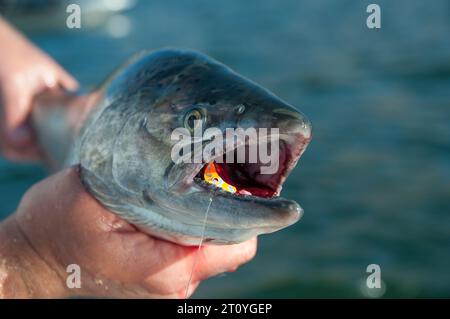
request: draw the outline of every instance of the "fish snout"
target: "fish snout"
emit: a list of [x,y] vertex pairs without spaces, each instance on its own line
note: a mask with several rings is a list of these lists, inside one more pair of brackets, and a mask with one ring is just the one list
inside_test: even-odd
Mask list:
[[280,128],[280,134],[293,134],[297,135],[300,134],[305,140],[309,140],[312,135],[312,124],[310,120],[306,116],[300,112],[296,110],[292,110],[283,108],[273,110],[272,115],[276,124],[276,126]]

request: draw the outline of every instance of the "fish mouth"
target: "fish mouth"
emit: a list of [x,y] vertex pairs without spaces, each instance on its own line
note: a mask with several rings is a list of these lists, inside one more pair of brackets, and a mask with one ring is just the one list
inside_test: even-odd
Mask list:
[[[255,163],[247,161],[243,163],[228,160],[227,154],[234,152],[240,147],[245,147],[247,151],[253,143],[241,141],[233,150],[224,152],[204,158],[202,163],[186,163],[172,166],[166,173],[166,181],[169,192],[182,196],[193,196],[194,203],[191,208],[183,206],[178,208],[182,218],[188,218],[188,222],[192,224],[192,217],[186,217],[186,211],[195,216],[196,212],[191,211],[195,205],[197,210],[205,208],[204,204],[211,205],[208,215],[207,229],[210,233],[209,237],[214,238],[215,242],[231,243],[244,241],[252,236],[276,231],[296,223],[302,216],[303,210],[297,202],[280,196],[283,184],[290,174],[311,140],[311,133],[296,132],[278,133],[278,148],[273,147],[274,150],[278,150],[278,154],[276,171],[271,174],[262,174],[261,169],[269,164],[258,161]],[[222,184],[212,183],[208,178],[207,174],[211,167]],[[270,150],[271,139],[267,141],[254,141],[259,146],[266,144],[266,150]],[[223,183],[235,189],[233,191],[227,190]]]
[[[294,135],[290,134],[280,138],[279,143],[277,163],[277,170],[271,174],[261,174],[261,168],[269,164],[263,163],[258,159],[255,163],[237,163],[236,156],[237,147],[230,152],[234,152],[234,160],[230,162],[222,159],[227,156],[221,155],[204,164],[193,178],[193,182],[208,191],[220,195],[237,199],[252,199],[264,203],[270,200],[282,199],[280,195],[282,188],[284,182],[290,174],[309,143],[310,139],[298,134]],[[247,154],[251,145],[252,144],[248,143],[240,147],[245,147],[245,154]],[[208,178],[208,174],[213,168],[214,176]],[[266,147],[270,150],[270,141]],[[211,178],[215,180],[212,183]]]

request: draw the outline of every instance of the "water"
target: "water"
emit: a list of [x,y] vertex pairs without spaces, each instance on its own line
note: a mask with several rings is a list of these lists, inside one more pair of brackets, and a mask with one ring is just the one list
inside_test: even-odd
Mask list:
[[[367,1],[268,1],[186,1],[178,0],[167,3],[140,2],[136,8],[125,15],[131,20],[129,36],[122,38],[111,37],[103,30],[40,33],[31,36],[35,42],[54,56],[87,87],[98,83],[131,54],[143,48],[188,47],[207,53],[272,90],[308,115],[314,126],[314,140],[285,186],[282,195],[298,200],[306,214],[296,225],[274,234],[260,237],[258,254],[254,260],[233,273],[203,282],[194,297],[364,297],[368,293],[364,286],[367,264],[379,263],[386,288],[385,297],[450,297],[450,54],[450,3],[446,0],[429,2],[419,1],[376,1],[382,8],[382,30],[370,30],[365,27]],[[1,217],[13,212],[25,189],[44,176],[44,172],[36,166],[12,164],[0,161]]]

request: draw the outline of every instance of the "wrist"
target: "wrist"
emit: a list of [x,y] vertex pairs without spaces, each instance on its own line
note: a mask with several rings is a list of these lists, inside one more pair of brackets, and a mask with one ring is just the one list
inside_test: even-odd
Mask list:
[[50,266],[46,260],[35,251],[25,234],[21,230],[13,215],[4,222],[0,224],[0,298],[60,298],[69,296],[65,283],[61,275],[61,270],[55,265]]

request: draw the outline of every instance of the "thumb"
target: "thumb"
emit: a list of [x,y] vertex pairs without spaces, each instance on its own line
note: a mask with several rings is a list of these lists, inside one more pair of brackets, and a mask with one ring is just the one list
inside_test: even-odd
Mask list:
[[63,69],[60,66],[59,68],[59,77],[58,79],[61,86],[65,89],[69,91],[75,91],[77,88],[78,90],[79,85],[76,79],[73,77]]

